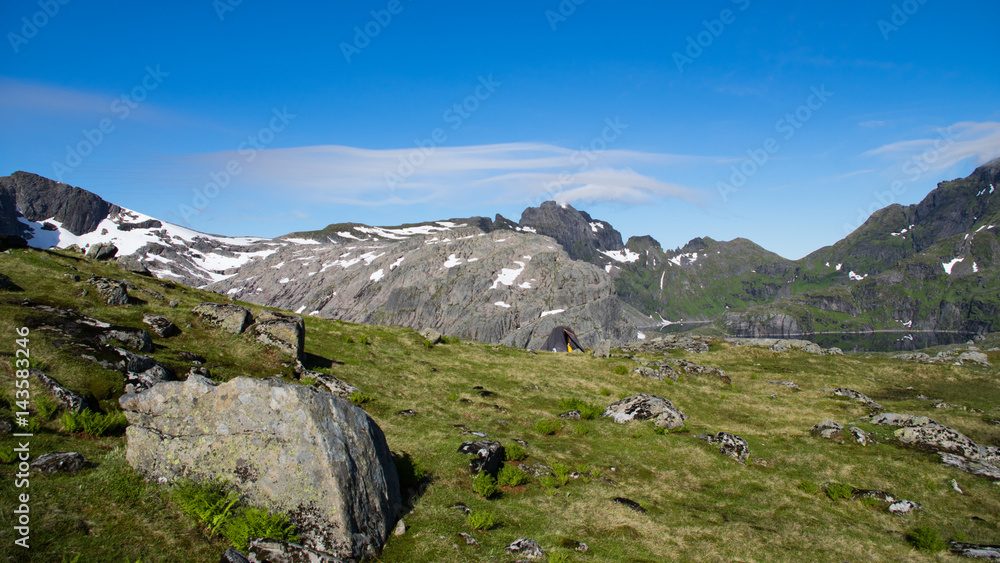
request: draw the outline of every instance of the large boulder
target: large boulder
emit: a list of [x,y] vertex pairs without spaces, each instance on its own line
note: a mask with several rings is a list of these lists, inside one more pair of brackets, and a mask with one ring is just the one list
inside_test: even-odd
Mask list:
[[120,269],[141,275],[148,276],[153,276],[146,265],[141,262],[137,256],[134,255],[118,256],[115,261]]
[[221,304],[206,302],[198,305],[193,308],[192,312],[200,316],[211,323],[220,326],[226,330],[235,334],[242,334],[253,322],[253,318],[249,309],[241,306],[229,304]]
[[634,420],[640,420],[653,419],[655,426],[673,429],[683,427],[687,416],[667,399],[646,393],[641,393],[623,399],[609,405],[601,417],[610,417],[617,423],[624,423]]
[[87,252],[87,256],[96,260],[104,261],[105,260],[109,260],[115,256],[119,250],[114,244],[102,242],[92,245]]
[[151,480],[169,482],[182,477],[201,481],[221,479],[229,482],[250,504],[288,514],[307,548],[349,560],[378,556],[398,516],[401,504],[397,474],[382,430],[363,410],[327,392],[274,379],[264,380],[238,377],[220,385],[194,374],[184,382],[166,382],[140,394],[125,394],[120,400],[129,422],[127,459],[131,466]]
[[303,318],[298,315],[269,311],[265,311],[257,316],[253,330],[256,340],[267,345],[275,346],[282,351],[291,355],[301,362],[304,357],[304,348],[305,330]]
[[129,304],[130,297],[127,291],[127,287],[125,283],[121,281],[108,278],[96,277],[88,281],[90,284],[94,285],[105,299],[108,305],[125,305]]
[[169,319],[163,316],[153,315],[147,313],[143,313],[143,322],[148,325],[154,333],[161,337],[165,338],[177,335],[181,333],[180,329]]

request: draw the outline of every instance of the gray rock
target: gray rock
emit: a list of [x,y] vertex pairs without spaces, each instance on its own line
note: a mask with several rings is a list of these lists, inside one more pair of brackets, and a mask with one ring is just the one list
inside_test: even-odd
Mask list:
[[118,248],[114,245],[110,243],[101,242],[93,245],[87,250],[87,256],[93,259],[101,261],[109,260],[117,254]]
[[611,354],[611,343],[605,340],[601,340],[594,346],[593,351],[593,356],[597,358],[609,358]]
[[42,455],[30,464],[31,468],[40,472],[48,474],[59,472],[74,473],[84,469],[87,465],[87,461],[83,455],[77,452],[55,452]]
[[985,353],[977,351],[967,351],[960,354],[956,360],[962,363],[970,362],[985,366],[989,366],[988,356]]
[[459,537],[463,538],[466,544],[470,546],[478,546],[479,544],[477,540],[469,534],[462,532],[464,533],[458,533]]
[[128,255],[126,256],[119,256],[116,258],[116,262],[119,268],[123,270],[145,276],[153,276],[147,267],[134,255]]
[[878,425],[904,427],[912,427],[923,426],[929,424],[938,424],[934,421],[927,417],[913,415],[894,413],[882,413],[871,417],[871,423]]
[[108,278],[95,277],[87,281],[96,288],[106,300],[107,305],[125,305],[129,304],[129,295],[125,283],[121,281]]
[[151,336],[145,330],[119,327],[106,330],[99,338],[102,343],[110,343],[113,341],[117,341],[131,348],[140,352],[152,352],[154,348]]
[[747,442],[741,437],[724,431],[713,435],[699,435],[698,437],[713,444],[718,444],[720,453],[732,458],[740,463],[745,465],[749,455],[749,447]]
[[801,391],[801,389],[798,385],[793,382],[789,381],[773,380],[766,381],[771,384],[779,385],[784,386],[796,391]]
[[393,531],[393,536],[400,536],[405,535],[407,529],[404,520],[400,519],[397,523]]
[[300,362],[304,359],[304,348],[305,330],[303,318],[297,315],[271,311],[264,311],[257,316],[256,323],[253,327],[253,332],[257,341],[267,345],[273,346],[290,355]]
[[532,560],[541,558],[546,555],[536,540],[524,538],[518,538],[505,549],[511,553],[523,558]]
[[669,429],[675,429],[683,426],[687,416],[667,399],[646,393],[641,393],[620,400],[608,406],[601,417],[610,417],[617,423],[625,423],[635,420],[643,420],[652,419],[657,427],[665,427]]
[[234,548],[229,548],[224,553],[220,559],[220,563],[249,563],[249,561],[243,553]]
[[220,326],[226,330],[235,334],[241,334],[253,323],[253,318],[249,309],[241,306],[229,304],[220,304],[208,302],[204,302],[193,308],[192,312],[200,316],[210,323]]
[[866,405],[873,410],[883,410],[882,406],[865,395],[857,391],[846,388],[834,388],[832,389],[823,389],[826,390],[832,390],[835,395],[851,398]]
[[559,418],[577,420],[581,420],[582,413],[578,410],[572,410],[558,415]]
[[848,428],[849,431],[855,442],[861,445],[867,445],[871,443],[875,443],[870,434],[859,428],[853,426]]
[[955,554],[967,557],[995,560],[1000,560],[1000,545],[994,545],[974,544],[959,542],[952,542],[950,551]]
[[843,442],[843,426],[835,421],[825,420],[811,427],[810,433],[811,435],[833,440],[839,442]]
[[147,313],[143,313],[143,322],[148,325],[153,332],[163,338],[168,338],[177,335],[181,333],[180,329],[169,319],[163,316],[151,315]]
[[342,398],[347,399],[354,393],[360,393],[359,389],[335,377],[312,371],[306,370],[301,377],[310,377],[316,380],[316,387],[327,391]]
[[625,506],[639,513],[644,514],[648,511],[640,505],[638,502],[624,497],[616,497],[611,501]]
[[895,514],[906,514],[912,511],[921,509],[923,507],[915,502],[903,499],[891,504],[888,508],[889,512]]
[[439,331],[429,328],[419,331],[419,334],[432,345],[440,344],[443,340],[443,335]]
[[12,433],[12,428],[10,423],[5,420],[0,420],[0,434],[4,435]]
[[66,388],[40,370],[36,369],[30,369],[29,374],[37,379],[42,385],[46,387],[51,395],[60,405],[69,410],[76,412],[80,412],[86,407],[87,403],[86,399],[82,396]]
[[[262,380],[239,377],[218,385],[202,377],[192,376],[185,382],[164,382],[144,393],[123,395],[120,402],[129,421],[127,459],[130,465],[149,479],[171,481],[184,476],[198,481],[225,479],[251,504],[289,514],[291,523],[297,526],[304,547],[342,559],[377,557],[397,519],[401,504],[397,474],[384,435],[376,423],[361,409],[329,393],[273,379]],[[266,559],[268,546],[251,546],[250,553]]]
[[[306,546],[285,541],[266,538],[249,540],[248,561],[252,563],[350,563],[330,553],[310,548]],[[349,560],[353,562],[354,558]]]
[[924,363],[930,363],[932,359],[929,355],[923,352],[908,352],[890,356],[894,359],[898,359],[904,361],[910,361]]
[[[93,193],[31,173],[19,171],[9,176],[0,178],[0,192],[13,192],[16,196],[16,207],[25,218],[35,222],[53,219],[57,220],[66,229],[78,236],[94,231],[101,222],[110,215],[118,212],[120,208],[105,201]],[[17,220],[14,216],[12,224],[17,225]],[[9,217],[0,217],[5,223]]]
[[708,353],[712,338],[708,337],[688,335],[684,333],[672,333],[664,335],[658,335],[645,341],[635,342],[622,347],[622,352],[633,353],[660,353],[676,349],[684,350],[693,353]]
[[938,452],[944,465],[956,468],[971,474],[981,476],[993,481],[1000,482],[1000,468],[993,464],[980,460],[971,460],[963,456],[942,452]]
[[496,476],[502,465],[505,458],[505,450],[500,442],[486,440],[463,442],[458,449],[458,453],[469,454],[475,456],[472,460],[469,465],[470,472],[474,474],[484,471],[493,476]]
[[[585,212],[576,210],[570,205],[560,205],[553,201],[545,201],[538,207],[530,207],[524,210],[518,226],[531,228],[539,234],[551,237],[575,260],[585,260],[603,265],[612,261],[600,253],[604,251],[619,251],[625,248],[620,234],[606,222],[598,222]],[[594,228],[594,224],[601,224],[601,228]]]

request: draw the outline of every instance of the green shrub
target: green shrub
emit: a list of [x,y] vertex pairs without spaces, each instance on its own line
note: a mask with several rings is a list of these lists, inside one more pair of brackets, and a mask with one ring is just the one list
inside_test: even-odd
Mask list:
[[456,344],[461,343],[461,339],[454,337],[442,336],[441,341],[445,344]]
[[570,467],[567,465],[560,463],[552,463],[552,469],[554,474],[559,484],[563,486],[566,485],[569,479]]
[[614,368],[614,373],[618,375],[626,375],[629,371],[629,369],[625,366],[623,365],[619,365]]
[[528,475],[523,471],[512,465],[504,465],[501,469],[498,475],[498,482],[499,486],[517,487],[528,482]]
[[47,394],[44,394],[37,396],[34,403],[35,411],[42,419],[47,421],[52,419],[53,415],[59,410],[60,406],[58,402],[57,402]]
[[344,343],[348,344],[352,344],[355,342],[353,338],[350,334],[345,334],[344,333],[343,338]]
[[471,528],[484,531],[489,530],[495,527],[499,524],[499,520],[493,512],[482,510],[476,510],[470,512],[467,517],[467,523]]
[[539,433],[545,435],[551,435],[561,430],[562,426],[560,422],[556,420],[540,420],[534,424],[534,430]]
[[16,454],[13,449],[13,446],[0,446],[0,463],[9,464],[13,462],[16,458]]
[[572,398],[560,400],[559,404],[560,408],[566,411],[578,410],[581,414],[581,419],[592,420],[600,416],[604,412],[604,408],[596,405],[592,405],[578,399]]
[[606,388],[602,388],[600,391],[600,395],[605,396],[609,396],[611,395],[611,391],[610,390]]
[[355,391],[350,395],[348,399],[352,404],[360,406],[361,405],[373,401],[376,397],[373,395],[364,393],[359,391]]
[[555,490],[559,487],[559,482],[557,478],[551,475],[547,475],[540,477],[539,482],[546,491],[550,494],[554,494]]
[[82,432],[91,436],[98,437],[119,432],[129,425],[123,412],[119,411],[105,414],[89,410],[84,410],[78,413],[74,412],[65,412],[61,418],[61,422],[65,432],[76,433]]
[[570,563],[570,552],[563,550],[554,550],[548,554],[548,563]]
[[371,344],[371,342],[368,336],[366,335],[360,335],[358,339],[359,343],[366,346]]
[[296,543],[300,538],[294,532],[294,528],[284,514],[271,514],[267,511],[257,507],[245,506],[238,511],[235,516],[226,520],[222,528],[222,535],[235,547],[243,551],[248,550],[249,539],[262,538],[269,538],[280,539]]
[[798,488],[804,492],[811,495],[818,493],[820,489],[818,485],[811,481],[803,480],[798,483]]
[[209,536],[223,536],[236,548],[246,550],[250,539],[264,537],[294,542],[299,540],[286,516],[279,514],[271,514],[265,510],[256,507],[243,505],[235,492],[227,491],[224,483],[214,482],[200,484],[193,481],[186,481],[179,484],[170,494],[171,499],[175,502],[184,514],[195,520],[205,528]]
[[942,551],[947,548],[947,542],[941,537],[937,528],[926,525],[913,527],[906,535],[906,539],[911,545],[919,550],[934,553]]
[[836,483],[830,483],[826,485],[826,495],[832,500],[845,500],[853,497],[853,488],[847,485]]
[[587,436],[592,429],[592,423],[582,423],[574,426],[573,431],[577,434],[581,436]]
[[457,401],[459,398],[459,393],[450,393],[446,398],[450,401]]
[[434,343],[427,339],[422,340],[422,345],[428,350],[433,348],[434,347]]
[[499,490],[496,479],[488,473],[484,471],[481,471],[474,476],[472,482],[474,492],[484,498],[488,499],[496,495]]
[[505,447],[505,461],[523,461],[528,455],[525,449],[517,442],[513,442]]

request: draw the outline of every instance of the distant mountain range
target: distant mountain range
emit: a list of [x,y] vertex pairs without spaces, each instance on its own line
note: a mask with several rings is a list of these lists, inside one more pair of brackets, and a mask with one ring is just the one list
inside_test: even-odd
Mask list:
[[217,236],[201,233],[114,205],[87,191],[22,171],[0,179],[0,243],[43,248],[77,246],[85,250],[103,242],[115,245],[120,265],[197,287],[204,287],[243,301],[341,320],[435,329],[466,339],[537,348],[556,324],[573,325],[586,346],[606,339],[618,344],[643,338],[645,332],[682,320],[716,321],[719,327],[739,336],[787,336],[809,332],[902,329],[983,332],[1000,330],[1000,247],[997,236],[1000,225],[1000,159],[977,168],[969,177],[939,184],[921,203],[909,206],[891,205],[874,213],[862,226],[833,246],[822,248],[797,261],[789,261],[743,238],[725,242],[697,237],[678,249],[666,250],[650,236],[631,237],[625,244],[615,227],[570,206],[547,202],[524,211],[518,223],[503,217],[474,217],[391,227],[343,223],[275,238]]

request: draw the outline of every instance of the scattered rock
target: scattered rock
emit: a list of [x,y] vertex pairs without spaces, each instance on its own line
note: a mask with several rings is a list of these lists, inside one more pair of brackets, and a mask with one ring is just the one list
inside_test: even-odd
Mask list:
[[249,309],[241,306],[229,304],[220,304],[208,302],[204,302],[193,308],[192,312],[202,317],[210,323],[220,326],[226,330],[235,334],[242,334],[253,321],[253,318]]
[[428,328],[423,330],[418,333],[432,345],[439,344],[443,342],[443,335],[439,332],[433,329]]
[[177,335],[181,333],[180,329],[171,321],[165,317],[143,313],[143,322],[149,326],[154,333],[163,338],[168,338]]
[[687,416],[672,404],[668,399],[645,393],[640,393],[613,403],[607,407],[601,417],[610,417],[617,423],[625,423],[635,420],[641,420],[652,419],[656,427],[665,427],[669,429],[675,429],[683,426]]
[[252,563],[346,563],[341,558],[321,550],[312,549],[306,546],[285,541],[266,538],[250,539],[248,560]]
[[596,344],[593,350],[593,356],[597,358],[610,358],[611,354],[611,343],[606,340],[602,340]]
[[96,277],[87,281],[96,288],[106,300],[107,305],[128,305],[130,300],[125,282],[108,278]]
[[943,452],[938,452],[944,465],[953,467],[974,475],[982,476],[993,481],[1000,482],[1000,468],[992,464],[978,460],[971,460],[962,456],[952,454]]
[[857,391],[846,388],[824,388],[825,391],[833,391],[834,395],[851,398],[866,405],[873,410],[879,411],[883,409],[882,406],[865,395]]
[[305,331],[304,322],[302,316],[270,311],[265,311],[257,316],[253,331],[258,342],[276,347],[280,350],[291,355],[300,363],[304,358],[304,345]]
[[115,260],[120,269],[141,275],[148,276],[152,276],[151,272],[148,269],[136,256],[132,255],[120,256]]
[[457,503],[449,507],[450,508],[459,510],[465,513],[465,514],[469,514],[472,510],[465,505],[460,503]]
[[801,391],[801,389],[798,385],[793,382],[789,381],[773,380],[766,381],[771,384],[779,385],[784,386],[796,391]]
[[749,455],[749,447],[747,442],[741,437],[723,431],[715,435],[703,434],[698,435],[697,438],[701,439],[713,444],[718,444],[720,453],[732,458],[740,463],[745,465]]
[[335,377],[314,371],[305,370],[300,373],[300,377],[309,377],[316,380],[315,387],[328,391],[333,394],[345,399],[350,398],[352,394],[361,392],[359,389]]
[[462,537],[467,545],[475,547],[478,547],[479,543],[474,537],[469,534],[463,532],[458,534],[461,539]]
[[687,360],[679,359],[674,360],[667,360],[667,362],[676,365],[687,375],[713,375],[718,377],[727,383],[731,383],[731,379],[726,375],[725,371],[718,368],[703,366]]
[[991,545],[973,544],[957,542],[952,542],[950,551],[955,554],[972,558],[978,558],[996,560],[1000,560],[1000,545]]
[[959,485],[955,479],[951,479],[951,485],[954,490],[960,494],[964,495],[964,491],[961,489]]
[[857,443],[863,446],[867,445],[870,443],[875,443],[870,434],[859,428],[853,426],[848,429],[855,441]]
[[402,410],[395,413],[397,416],[410,417],[415,416],[416,412],[412,409],[404,409],[406,410]]
[[615,497],[612,501],[627,507],[635,511],[643,514],[647,512],[639,503],[630,499],[623,497]]
[[465,442],[458,448],[457,453],[470,454],[475,456],[469,465],[470,472],[474,474],[484,471],[495,477],[500,469],[505,457],[505,450],[500,442],[485,440],[480,441]]
[[968,351],[960,353],[957,359],[960,363],[970,362],[985,366],[989,366],[988,356],[984,353],[979,351]]
[[142,329],[120,328],[112,328],[101,334],[99,338],[101,342],[106,344],[112,341],[117,341],[129,347],[140,352],[152,352],[154,349],[152,339],[148,332]]
[[104,242],[100,242],[92,245],[88,250],[86,254],[90,258],[101,261],[108,260],[114,257],[118,253],[119,249],[113,244]]
[[544,552],[541,548],[537,541],[530,539],[522,538],[518,538],[506,548],[508,552],[531,560],[541,558],[545,556]]
[[[361,409],[327,392],[274,379],[235,378],[219,385],[196,375],[183,382],[166,382],[140,394],[126,394],[119,399],[129,422],[127,459],[130,465],[150,480],[170,482],[182,477],[198,481],[225,479],[251,504],[288,513],[306,548],[344,559],[377,557],[396,520],[401,501],[397,475],[382,429]],[[250,547],[260,560],[271,557],[268,546],[277,546],[280,562],[287,544],[267,541]]]
[[53,453],[43,454],[30,464],[30,467],[42,473],[49,474],[59,472],[74,473],[83,469],[87,466],[87,461],[83,455],[77,452],[55,452]]
[[169,300],[168,306],[171,308],[175,308],[179,305],[179,301],[175,300],[171,300],[170,302]]
[[572,410],[558,415],[559,418],[577,420],[581,419],[582,413],[578,410]]
[[897,502],[897,499],[892,495],[886,491],[874,490],[853,489],[852,500],[858,500],[868,498],[877,499],[877,500],[891,504]]
[[400,519],[397,523],[393,531],[393,536],[403,536],[406,532],[406,526],[403,519]]
[[872,418],[873,424],[896,426],[901,427],[894,432],[895,437],[903,444],[929,449],[938,452],[944,464],[958,468],[973,474],[984,476],[992,480],[1000,480],[1000,446],[981,446],[962,434],[951,428],[925,417],[893,413],[883,413]]
[[77,412],[82,411],[87,405],[87,400],[80,395],[67,389],[40,370],[32,368],[28,374],[38,379],[41,384],[45,386],[56,401],[65,408]]
[[843,429],[842,425],[834,421],[829,420],[825,420],[811,427],[810,433],[811,435],[833,440],[839,442],[843,442]]
[[[795,339],[761,338],[724,338],[727,343],[738,346],[751,346],[767,348],[777,352],[785,352],[791,350],[801,350],[809,353],[821,355],[844,355],[840,348],[833,347],[825,350],[813,342],[807,340]],[[726,324],[735,323],[729,330],[736,330],[737,334],[744,333],[749,334],[762,332],[761,327],[752,325],[747,319],[727,313]],[[795,321],[784,315],[775,315],[772,321],[779,324],[788,323],[794,325]],[[772,327],[780,330],[780,326]]]
[[6,435],[12,433],[12,428],[10,423],[5,420],[0,420],[0,434]]
[[208,360],[204,357],[190,352],[184,351],[179,351],[177,354],[178,358],[185,361],[190,361],[199,364],[203,364]]
[[234,548],[230,548],[225,551],[220,560],[220,563],[249,563],[249,561],[243,553]]
[[906,514],[914,510],[918,510],[922,508],[922,506],[915,502],[903,499],[893,503],[888,508],[889,512],[895,514]]

